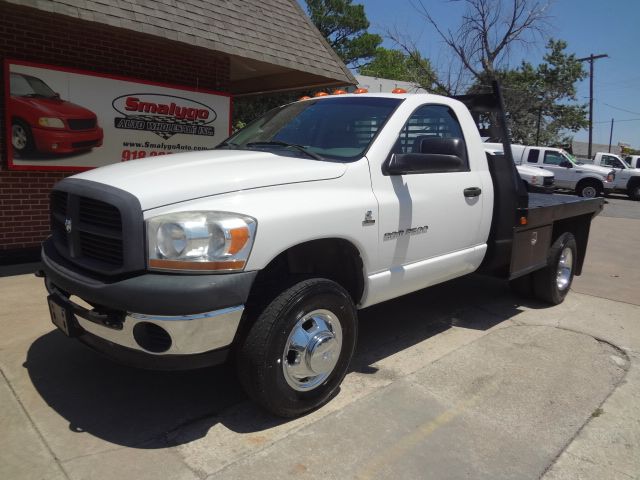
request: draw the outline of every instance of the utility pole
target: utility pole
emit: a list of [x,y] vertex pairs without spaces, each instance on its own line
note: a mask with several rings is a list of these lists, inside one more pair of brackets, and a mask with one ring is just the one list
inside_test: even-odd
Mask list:
[[612,117],[611,122],[610,135],[609,142],[608,153],[610,153],[611,152],[612,136],[614,124],[614,120]]
[[592,154],[592,138],[593,116],[593,84],[594,60],[607,57],[609,56],[606,54],[600,54],[598,55],[590,54],[590,56],[588,57],[577,59],[579,61],[588,61],[590,65],[590,91],[589,114],[589,136],[588,153],[588,157],[591,158]]

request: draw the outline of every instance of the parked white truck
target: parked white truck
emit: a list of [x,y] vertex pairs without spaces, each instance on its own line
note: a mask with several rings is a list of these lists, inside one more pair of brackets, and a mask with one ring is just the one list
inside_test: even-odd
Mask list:
[[[516,164],[516,168],[520,176],[525,184],[528,191],[542,193],[552,193],[555,189],[555,181],[553,173],[544,169],[521,164]],[[502,154],[503,147],[501,143],[493,143],[487,142],[485,145],[485,151],[492,154]]]
[[627,155],[624,159],[627,164],[629,164],[630,168],[640,169],[640,155]]
[[535,146],[511,145],[514,161],[518,164],[533,166],[551,171],[554,175],[556,188],[572,190],[582,197],[592,198],[613,191],[614,187],[615,173],[612,169],[580,163],[572,156],[563,150],[558,148]]
[[[615,172],[614,191],[627,194],[632,200],[640,200],[640,169],[634,168],[618,155],[605,152],[596,153],[592,162],[595,165],[613,169]],[[637,165],[637,161],[634,163]]]
[[476,271],[511,279],[516,287],[554,305],[563,301],[584,262],[591,219],[602,210],[603,200],[527,193],[508,155],[486,155],[474,118],[481,108],[494,108],[506,133],[498,90],[494,94],[463,98],[475,116],[461,101],[434,95],[373,94],[332,96],[305,100],[277,108],[229,138],[215,150],[173,155],[108,166],[63,179],[51,192],[52,236],[43,244],[42,261],[52,321],[65,334],[118,361],[145,368],[168,369],[198,368],[222,362],[232,353],[241,382],[251,398],[274,414],[289,417],[303,414],[329,401],[337,392],[353,355],[357,336],[357,310]]

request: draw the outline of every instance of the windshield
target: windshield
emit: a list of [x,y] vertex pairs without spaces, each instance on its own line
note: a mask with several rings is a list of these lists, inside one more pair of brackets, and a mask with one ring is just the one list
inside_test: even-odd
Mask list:
[[35,77],[16,74],[11,74],[10,79],[10,94],[16,96],[53,98],[57,96],[55,92],[45,83],[41,80]]
[[574,165],[583,165],[583,163],[577,160],[577,158],[573,155],[567,152],[563,151],[562,152],[562,153],[567,159],[569,161]]
[[222,148],[276,151],[280,154],[344,161],[352,161],[362,157],[376,135],[398,105],[402,102],[402,98],[366,97],[337,97],[296,102],[270,111],[220,144],[217,148]]

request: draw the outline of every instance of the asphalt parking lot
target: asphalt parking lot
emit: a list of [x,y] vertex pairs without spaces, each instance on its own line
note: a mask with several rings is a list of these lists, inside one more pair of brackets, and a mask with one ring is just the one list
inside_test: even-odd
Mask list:
[[583,276],[575,280],[573,290],[562,305],[552,308],[512,295],[505,283],[473,275],[367,309],[360,313],[360,334],[356,356],[339,395],[329,405],[301,419],[286,421],[267,416],[247,400],[229,366],[182,373],[147,372],[118,366],[55,331],[49,320],[42,281],[27,273],[33,266],[6,267],[0,273],[1,325],[0,348],[0,479],[299,478],[568,479],[639,479],[640,473],[640,297],[636,292],[640,281],[640,203],[612,195],[603,214],[595,219]]

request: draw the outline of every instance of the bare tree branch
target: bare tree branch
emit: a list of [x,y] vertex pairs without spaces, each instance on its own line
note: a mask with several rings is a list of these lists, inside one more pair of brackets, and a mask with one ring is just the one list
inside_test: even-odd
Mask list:
[[[551,0],[449,0],[449,3],[463,4],[465,8],[460,25],[456,31],[444,30],[436,19],[432,16],[423,0],[411,0],[416,11],[432,26],[443,41],[454,53],[465,69],[477,80],[485,80],[495,78],[495,72],[500,66],[514,44],[529,45],[533,38],[542,34],[547,26],[547,9]],[[510,3],[510,9],[505,9],[505,3]]]

